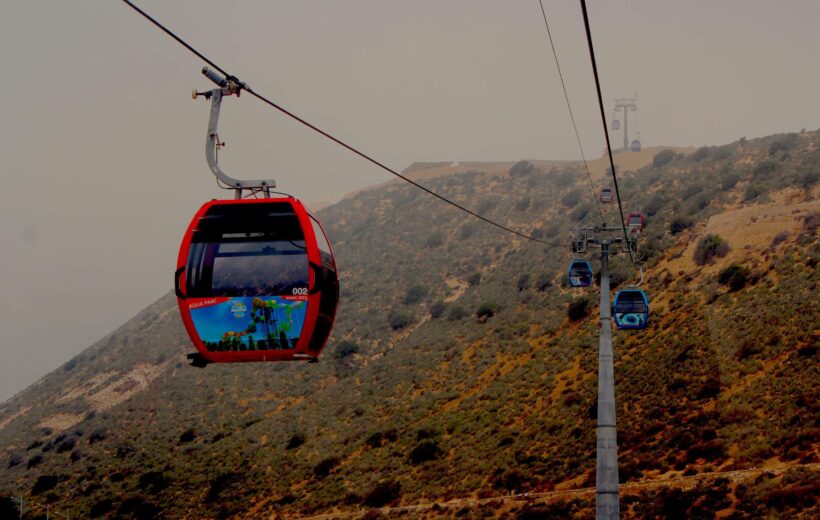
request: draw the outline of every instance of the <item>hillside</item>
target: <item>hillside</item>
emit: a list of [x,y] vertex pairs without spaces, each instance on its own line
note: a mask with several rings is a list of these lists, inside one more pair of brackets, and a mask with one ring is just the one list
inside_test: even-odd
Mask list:
[[[0,406],[0,442],[3,452],[0,492],[51,505],[76,517],[147,518],[293,518],[321,514],[449,518],[594,517],[594,495],[569,491],[594,486],[597,347],[597,293],[569,289],[564,281],[570,250],[523,241],[470,218],[405,184],[391,183],[357,193],[319,211],[336,251],[342,293],[336,328],[320,362],[190,368],[183,357],[191,350],[171,293],[31,387]],[[649,218],[640,253],[647,263],[644,285],[653,303],[649,329],[614,335],[623,517],[714,517],[736,518],[818,516],[818,341],[820,337],[820,302],[817,298],[820,212],[820,132],[742,140],[724,146],[619,154],[621,188],[627,210],[640,208]],[[500,165],[460,164],[468,171],[432,171],[452,166],[438,165],[414,171],[429,187],[486,216],[550,242],[565,244],[569,226],[596,223],[597,211],[581,164],[523,162]],[[623,257],[613,259],[613,285],[638,281]],[[709,235],[720,235],[729,248],[706,260],[701,243]],[[512,492],[533,495],[516,503],[497,499]],[[582,310],[580,320],[568,319],[568,304]],[[606,166],[595,162],[594,179],[601,180]],[[420,505],[456,500],[458,507]],[[607,207],[607,220],[615,221],[616,208]]]

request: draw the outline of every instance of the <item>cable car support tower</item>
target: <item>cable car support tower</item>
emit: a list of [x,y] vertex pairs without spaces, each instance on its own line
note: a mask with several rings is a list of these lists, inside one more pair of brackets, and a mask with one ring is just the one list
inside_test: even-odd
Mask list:
[[623,151],[630,151],[630,142],[628,136],[628,112],[637,112],[637,93],[635,93],[635,97],[631,98],[616,98],[614,112],[623,112]]
[[596,449],[596,519],[614,520],[619,518],[619,484],[617,446],[614,372],[612,334],[612,308],[610,296],[609,256],[622,252],[628,253],[636,251],[639,231],[631,232],[629,240],[624,235],[622,227],[603,227],[573,228],[570,233],[571,249],[574,254],[600,251],[601,258],[599,347],[598,356],[598,385]]

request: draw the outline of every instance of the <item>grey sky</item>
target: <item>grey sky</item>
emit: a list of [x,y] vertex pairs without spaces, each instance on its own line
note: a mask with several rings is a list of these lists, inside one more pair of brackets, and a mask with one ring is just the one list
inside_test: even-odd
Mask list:
[[[0,64],[3,72],[0,137],[0,396],[2,401],[73,356],[169,289],[180,237],[195,209],[206,199],[222,196],[205,164],[203,152],[208,106],[190,99],[190,89],[211,87],[199,73],[202,63],[119,1],[6,1],[0,5]],[[495,0],[181,1],[137,0],[139,4],[232,73],[290,109],[400,170],[413,161],[460,160],[572,159],[579,157],[536,0]],[[639,91],[641,137],[645,145],[700,145],[820,126],[820,70],[817,66],[819,1],[683,1],[588,1],[606,102]],[[317,201],[387,179],[382,172],[245,96],[225,102],[220,136],[229,144],[220,157],[226,173],[238,177],[275,176],[281,188],[307,201]],[[578,1],[545,1],[587,155],[597,157],[604,148]]]

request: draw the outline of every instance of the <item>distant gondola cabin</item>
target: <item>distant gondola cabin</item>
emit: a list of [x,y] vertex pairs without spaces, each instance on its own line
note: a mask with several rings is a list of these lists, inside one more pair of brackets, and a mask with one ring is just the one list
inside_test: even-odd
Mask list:
[[587,287],[591,285],[593,276],[591,265],[588,261],[581,259],[574,259],[571,263],[568,269],[568,273],[569,283],[571,287]]
[[608,203],[612,202],[613,198],[613,192],[611,188],[606,187],[601,190],[600,195],[600,201],[603,203]]
[[636,139],[631,142],[630,148],[632,152],[640,152],[642,148],[641,146],[641,142],[640,141]]
[[640,235],[643,229],[645,224],[645,220],[644,215],[640,212],[630,212],[627,218],[627,227],[632,235]]

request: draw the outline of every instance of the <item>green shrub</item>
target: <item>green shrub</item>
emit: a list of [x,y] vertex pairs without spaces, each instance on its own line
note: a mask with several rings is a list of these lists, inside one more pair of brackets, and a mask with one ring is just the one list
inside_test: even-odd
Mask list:
[[338,359],[342,359],[358,353],[359,353],[359,346],[355,343],[351,341],[347,340],[342,340],[338,345],[336,349],[335,356]]
[[678,215],[672,218],[669,225],[669,230],[672,235],[677,234],[687,229],[692,227],[694,223],[693,219],[687,216]]
[[530,175],[536,169],[534,165],[525,160],[521,160],[513,165],[508,172],[511,177],[518,177]]
[[419,285],[414,285],[408,289],[405,295],[404,299],[404,303],[410,305],[415,304],[419,302],[425,297],[427,293],[427,289],[423,286]]
[[113,510],[115,505],[111,499],[103,499],[98,501],[93,504],[89,511],[89,517],[94,518],[100,517]]
[[16,466],[22,464],[24,458],[23,454],[18,452],[13,452],[9,457],[7,468],[11,468]]
[[733,264],[720,271],[718,278],[719,283],[726,285],[733,291],[741,290],[749,280],[750,272],[748,268],[735,264]]
[[704,146],[697,149],[691,156],[694,161],[699,162],[709,157],[711,149],[709,146]]
[[776,171],[780,168],[781,163],[775,160],[767,159],[757,164],[753,170],[754,177],[764,177]]
[[467,314],[463,307],[455,305],[450,307],[447,313],[447,319],[450,321],[456,321],[464,318]]
[[93,444],[101,441],[107,438],[108,432],[105,427],[98,427],[91,432],[88,438],[88,443]]
[[341,462],[341,458],[333,456],[335,457],[329,457],[322,460],[314,466],[313,471],[314,475],[319,479],[326,478],[337,465]]
[[770,248],[776,248],[780,244],[784,242],[789,238],[790,234],[788,231],[783,231],[774,236],[770,245]]
[[139,489],[153,493],[157,493],[167,488],[170,484],[169,480],[161,471],[149,471],[139,476],[138,485]]
[[531,201],[530,196],[526,196],[521,198],[516,202],[515,206],[515,210],[520,211],[524,211],[528,209],[530,205]]
[[543,292],[547,289],[552,286],[552,277],[550,273],[540,273],[537,278],[534,285],[536,289]]
[[410,463],[416,465],[428,461],[440,458],[444,453],[439,446],[437,441],[434,439],[425,439],[415,446],[409,455]]
[[429,248],[434,248],[439,246],[443,244],[444,238],[444,234],[440,231],[435,231],[426,238],[425,242],[424,247]]
[[162,509],[156,505],[146,501],[144,498],[138,496],[127,498],[121,502],[117,512],[117,518],[156,518],[160,516]]
[[580,190],[573,190],[563,196],[561,200],[562,204],[568,207],[575,207],[579,202],[581,198]]
[[30,458],[29,459],[27,463],[27,469],[30,469],[42,463],[43,459],[42,455],[38,454]]
[[289,439],[286,445],[285,449],[290,450],[295,449],[304,444],[306,440],[304,434],[300,433],[294,433]]
[[412,322],[412,315],[405,311],[397,309],[392,312],[389,317],[389,324],[392,330],[398,330],[408,327]]
[[721,258],[726,256],[730,248],[728,242],[718,235],[710,234],[705,236],[698,242],[693,255],[693,260],[697,265],[702,266],[712,262],[716,258]]
[[399,482],[395,481],[379,482],[365,497],[363,501],[363,505],[370,507],[382,507],[400,498],[401,494],[401,486]]
[[666,149],[659,152],[654,156],[653,161],[653,167],[659,168],[664,166],[670,163],[675,159],[677,154],[674,150],[670,149]]
[[770,145],[768,149],[768,155],[773,156],[782,151],[787,151],[793,148],[799,144],[799,139],[797,134],[786,134],[786,135],[775,139]]
[[519,291],[522,291],[528,289],[530,285],[530,277],[529,273],[525,273],[520,275],[516,282],[516,286]]
[[479,319],[487,319],[493,316],[498,312],[500,307],[497,303],[493,302],[485,302],[480,305],[477,310],[476,314]]
[[446,309],[446,304],[441,300],[437,300],[431,304],[430,309],[430,314],[431,318],[436,319],[440,318],[444,313]]
[[464,225],[460,228],[458,232],[459,238],[465,240],[471,237],[475,233],[475,226],[469,223]]
[[56,452],[61,453],[72,450],[76,444],[77,438],[72,436],[65,439],[58,443],[56,447]]
[[588,315],[590,311],[590,302],[589,297],[583,296],[578,298],[577,298],[568,304],[567,313],[568,318],[572,321],[579,321]]
[[54,488],[60,482],[60,477],[53,475],[40,475],[36,481],[31,491],[31,495],[38,495],[50,490]]
[[196,438],[196,434],[194,428],[187,428],[180,436],[178,442],[180,444],[187,443],[192,441]]
[[737,183],[741,177],[737,173],[729,171],[724,175],[721,176],[720,181],[721,182],[720,186],[723,191],[728,191],[732,189]]
[[765,189],[762,185],[750,183],[747,188],[744,194],[744,202],[751,202],[760,198],[764,193]]
[[223,493],[239,485],[242,480],[241,476],[233,472],[223,472],[214,477],[209,483],[209,488],[206,497],[206,502],[214,502],[218,501]]

